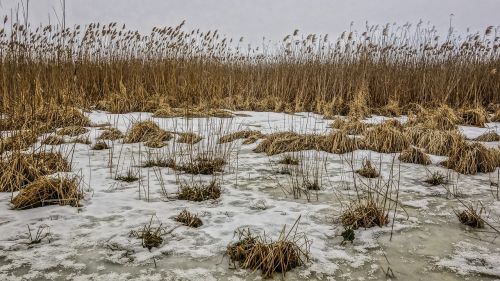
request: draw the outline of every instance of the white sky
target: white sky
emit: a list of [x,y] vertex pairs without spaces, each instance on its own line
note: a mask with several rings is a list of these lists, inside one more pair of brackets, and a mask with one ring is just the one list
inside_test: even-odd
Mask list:
[[[453,24],[456,30],[463,32],[468,28],[483,32],[488,25],[500,26],[500,0],[66,0],[67,24],[83,24],[91,22],[107,23],[113,21],[127,24],[128,28],[138,29],[143,32],[147,32],[154,26],[164,26],[175,25],[186,19],[186,28],[217,29],[221,33],[233,38],[246,37],[245,41],[260,43],[263,36],[274,41],[280,40],[295,29],[299,29],[302,34],[312,33],[321,34],[327,33],[336,37],[343,31],[349,29],[350,23],[354,21],[356,29],[361,30],[367,20],[370,24],[401,23],[416,23],[421,19],[425,22],[430,22],[443,32],[448,29],[450,14],[454,13]],[[50,14],[51,21],[55,23],[54,9],[60,14],[61,9],[60,0],[30,0],[30,22],[34,24],[42,22],[47,23]],[[21,2],[18,0],[0,0],[0,15],[8,14]]]

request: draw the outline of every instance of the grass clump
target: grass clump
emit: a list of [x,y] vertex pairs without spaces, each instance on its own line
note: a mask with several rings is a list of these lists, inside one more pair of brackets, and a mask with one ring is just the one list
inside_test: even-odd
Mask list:
[[263,278],[271,278],[275,272],[281,273],[284,278],[286,272],[303,265],[309,260],[309,247],[310,243],[305,236],[297,234],[297,222],[287,233],[285,227],[280,234],[278,239],[274,241],[263,236],[259,236],[253,235],[249,229],[245,230],[237,230],[238,241],[227,245],[226,254],[233,265],[237,265],[243,268],[255,271],[260,270]]
[[106,142],[103,141],[99,141],[97,142],[92,146],[92,150],[104,150],[109,149],[109,147]]
[[279,164],[290,165],[298,165],[299,163],[299,159],[291,155],[287,155],[289,154],[282,156],[281,158],[278,162]]
[[190,227],[197,228],[203,225],[202,221],[201,220],[197,215],[193,214],[186,210],[183,210],[182,212],[175,217],[175,220],[181,223],[186,226]]
[[170,162],[170,168],[187,173],[191,174],[195,174],[212,175],[216,173],[220,173],[224,171],[224,167],[226,163],[225,159],[221,157],[210,155],[199,155],[194,158],[190,158],[186,161],[184,163],[178,164],[174,162]]
[[131,169],[128,169],[126,173],[121,175],[117,175],[115,178],[115,180],[127,182],[134,182],[140,179],[139,178],[137,175],[137,174],[139,174]]
[[360,121],[356,119],[348,119],[346,120],[342,118],[336,118],[334,122],[329,126],[331,127],[340,130],[347,134],[352,135],[358,135],[363,133],[369,126],[368,124]]
[[177,117],[194,118],[206,118],[211,117],[226,118],[230,118],[234,117],[234,114],[226,110],[214,109],[200,106],[195,108],[173,108],[165,106],[154,112],[153,117],[158,118],[173,118]]
[[375,178],[379,176],[379,173],[376,168],[372,166],[371,162],[372,161],[364,159],[362,164],[362,168],[356,171],[358,174],[366,178]]
[[76,136],[83,134],[88,132],[89,130],[84,127],[80,126],[67,126],[57,131],[57,134],[60,135],[65,135],[73,137]]
[[448,177],[440,172],[438,171],[436,171],[432,173],[423,181],[433,186],[434,186],[446,184],[448,183]]
[[12,199],[12,202],[14,209],[27,209],[41,207],[49,205],[70,205],[76,208],[79,204],[79,202],[83,197],[83,192],[80,190],[78,182],[76,178],[64,177],[51,178],[46,176],[43,176],[28,184],[25,188],[21,189],[17,196]]
[[267,135],[266,138],[261,142],[260,142],[254,150],[254,152],[261,153],[263,152],[270,156],[286,152],[293,152],[297,151],[306,150],[318,149],[321,145],[323,137],[318,135],[303,135],[292,132],[280,132]]
[[397,100],[391,99],[390,99],[388,103],[384,106],[378,110],[378,114],[389,117],[396,117],[401,115],[402,114],[402,110],[399,105],[399,103]]
[[485,123],[488,122],[488,115],[486,111],[482,108],[476,108],[472,109],[463,109],[459,111],[460,124],[465,125],[480,127],[485,127]]
[[490,131],[482,134],[473,140],[484,142],[493,142],[500,141],[500,135],[498,134],[494,131]]
[[500,110],[496,110],[492,117],[490,119],[491,122],[500,122]]
[[37,134],[30,130],[21,130],[6,138],[0,140],[0,154],[6,151],[20,150],[24,150],[37,141]]
[[459,212],[455,211],[455,213],[460,222],[465,225],[469,226],[473,228],[484,228],[484,221],[481,216],[482,211],[482,207],[479,211],[471,205],[461,212]]
[[158,143],[162,143],[171,139],[172,135],[170,133],[159,128],[157,124],[151,121],[142,121],[134,123],[132,127],[127,133],[124,139],[124,143],[130,143],[145,142],[149,143],[153,147],[157,147]]
[[118,129],[111,127],[104,129],[104,130],[100,135],[98,138],[100,140],[116,140],[124,137],[123,133]]
[[53,153],[41,152],[32,154],[16,153],[11,155],[7,158],[0,162],[0,192],[11,192],[19,190],[28,184],[43,176],[49,175],[58,172],[69,172],[71,169],[70,165],[64,157],[59,153]]
[[429,128],[440,130],[451,130],[456,129],[456,125],[460,122],[460,117],[457,116],[454,110],[445,104],[444,104],[439,107],[433,111],[432,115],[425,117],[424,115],[420,118],[426,118],[425,125]]
[[214,200],[220,198],[221,190],[220,184],[217,180],[213,180],[207,185],[200,183],[194,183],[190,185],[185,183],[180,185],[179,193],[178,195],[178,199],[198,202],[208,200]]
[[462,134],[455,130],[448,131],[438,130],[425,130],[420,136],[417,141],[416,146],[424,149],[427,153],[435,155],[446,156],[450,154],[451,148],[459,146],[465,144],[465,139]]
[[395,128],[386,124],[381,124],[383,125],[378,125],[368,130],[364,134],[364,144],[366,148],[372,150],[383,153],[393,153],[402,151],[410,146],[410,141],[406,134]]
[[421,149],[414,147],[410,147],[410,148],[403,150],[400,155],[398,159],[402,162],[407,163],[419,164],[423,165],[427,165],[431,164],[431,161],[428,155],[425,154]]
[[157,226],[153,226],[153,217],[151,217],[150,222],[142,227],[142,229],[135,231],[131,231],[130,234],[131,237],[134,237],[142,240],[142,244],[143,248],[150,250],[154,247],[159,247],[163,242],[162,235],[166,232],[161,223]]
[[65,143],[65,142],[64,138],[57,136],[51,135],[47,137],[41,142],[41,143],[45,145],[60,145]]
[[341,215],[340,220],[343,226],[347,228],[356,229],[361,228],[369,228],[375,226],[381,227],[386,225],[389,221],[388,217],[388,213],[371,198],[354,203],[349,206]]
[[448,160],[445,162],[445,166],[458,172],[463,174],[467,174],[486,173],[494,171],[496,164],[496,160],[495,156],[493,152],[482,145],[483,144],[475,143],[470,144],[465,142],[453,147]]
[[260,131],[252,130],[245,130],[241,131],[230,133],[221,137],[218,142],[219,144],[226,143],[234,141],[238,139],[246,139],[244,143],[245,144],[249,144],[253,143],[257,140],[264,137],[264,133],[263,135]]
[[336,132],[331,132],[327,135],[317,139],[318,143],[320,149],[330,153],[341,154],[354,151],[359,148],[359,144],[357,139],[348,135],[342,131],[334,131]]
[[179,133],[179,137],[177,140],[178,143],[197,144],[196,143],[200,142],[203,138],[200,136],[194,133],[189,132],[185,132],[183,133]]

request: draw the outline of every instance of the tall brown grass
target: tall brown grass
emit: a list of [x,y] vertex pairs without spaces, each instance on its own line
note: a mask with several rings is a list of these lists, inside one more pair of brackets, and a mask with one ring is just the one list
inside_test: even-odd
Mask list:
[[264,52],[258,47],[247,47],[244,42],[224,37],[215,31],[186,30],[182,24],[172,27],[155,27],[149,34],[141,34],[116,23],[104,24],[94,23],[63,28],[56,25],[43,26],[24,24],[7,17],[0,25],[0,106],[3,117],[0,121],[1,128],[13,127],[17,124],[43,122],[41,114],[75,107],[104,109],[114,112],[141,111],[155,111],[159,109],[183,107],[201,108],[209,106],[216,108],[280,111],[311,111],[331,115],[345,112],[357,117],[368,115],[368,108],[382,108],[393,116],[400,113],[395,105],[417,104],[435,106],[443,103],[455,108],[472,104],[485,105],[499,103],[500,81],[497,70],[500,66],[500,40],[492,26],[481,34],[451,35],[441,40],[435,28],[420,24],[397,26],[372,26],[361,32],[345,32],[334,41],[325,36],[296,34],[288,36],[271,51]]

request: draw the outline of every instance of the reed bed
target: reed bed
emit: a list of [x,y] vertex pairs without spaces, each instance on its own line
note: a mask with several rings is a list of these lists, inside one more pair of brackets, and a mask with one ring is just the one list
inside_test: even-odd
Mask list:
[[[500,82],[498,78],[500,44],[494,27],[488,27],[483,34],[472,33],[459,36],[452,34],[444,39],[439,38],[437,29],[422,24],[397,26],[387,25],[367,26],[365,30],[345,32],[333,40],[327,36],[294,32],[275,45],[273,52],[264,52],[257,47],[242,48],[243,41],[224,37],[217,31],[185,30],[184,24],[168,27],[155,27],[146,35],[116,23],[103,24],[93,23],[83,26],[33,25],[18,21],[19,17],[6,16],[0,34],[0,72],[1,112],[9,118],[1,118],[0,127],[4,129],[19,129],[25,124],[55,128],[86,124],[78,108],[96,108],[118,113],[137,111],[156,112],[157,117],[204,117],[208,116],[231,117],[231,113],[219,109],[298,112],[307,111],[333,116],[339,114],[360,118],[368,116],[372,110],[378,108],[386,115],[397,115],[404,110],[399,105],[416,104],[428,107],[444,104],[456,109],[473,104],[484,106],[499,103]],[[476,125],[484,121],[471,115],[466,111],[461,115],[463,122],[470,122],[472,116]],[[451,125],[437,122],[436,127]]]

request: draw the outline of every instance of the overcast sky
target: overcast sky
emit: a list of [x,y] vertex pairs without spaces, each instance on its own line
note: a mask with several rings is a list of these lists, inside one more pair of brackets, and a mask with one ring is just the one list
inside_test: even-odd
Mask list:
[[[370,24],[400,23],[416,23],[421,19],[425,22],[430,22],[443,32],[448,29],[450,14],[454,14],[453,23],[456,30],[463,32],[468,28],[475,31],[482,31],[489,25],[500,26],[500,0],[66,0],[67,24],[83,24],[91,22],[107,23],[112,22],[126,23],[128,27],[146,32],[154,26],[164,26],[175,25],[186,19],[186,28],[216,29],[230,37],[237,38],[244,36],[249,42],[260,42],[263,36],[274,41],[280,40],[295,29],[300,29],[302,34],[310,33],[323,34],[327,33],[333,36],[337,36],[354,22],[356,28],[361,29],[367,20]],[[60,0],[30,0],[29,19],[32,24],[43,22],[47,23],[50,15],[51,22],[56,22],[54,10],[61,14]],[[10,14],[11,9],[15,10],[20,0],[1,0],[0,14]]]

